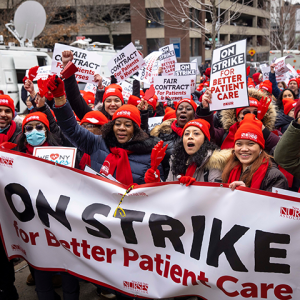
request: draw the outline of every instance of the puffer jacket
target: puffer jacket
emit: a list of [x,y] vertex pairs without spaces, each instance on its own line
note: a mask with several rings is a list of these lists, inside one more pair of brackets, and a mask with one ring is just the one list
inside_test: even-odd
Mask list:
[[[235,109],[222,110],[220,114],[221,116],[221,122],[224,128],[215,128],[214,125],[213,113],[208,110],[210,109],[204,109],[201,104],[196,110],[195,119],[201,118],[209,122],[211,126],[210,129],[211,141],[215,142],[220,148],[227,135],[230,127],[237,122],[236,113]],[[266,142],[265,145],[265,151],[269,152],[275,147],[279,140],[278,136],[272,132],[275,128],[275,122],[277,114],[276,107],[274,103],[272,102],[269,107],[267,112],[264,117],[262,121],[265,127],[263,131],[264,138]],[[252,97],[260,101],[264,95],[257,90],[253,88],[249,88],[248,93],[249,97]]]
[[285,132],[290,124],[290,123],[295,119],[285,114],[283,110],[279,110],[278,113],[275,124],[275,128],[281,131],[282,135]]
[[[222,173],[225,166],[228,160],[232,153],[232,150],[217,150],[213,151],[209,150],[207,155],[200,166],[196,168],[196,170],[193,176],[197,181],[202,182],[222,182]],[[168,177],[166,181],[176,181],[178,180],[170,169]]]
[[[99,172],[107,156],[110,152],[108,145],[109,141],[106,141],[100,136],[95,135],[78,125],[75,118],[69,103],[68,102],[64,105],[53,109],[56,115],[57,121],[63,132],[74,145],[82,151],[90,155],[91,161],[91,166],[95,171]],[[126,145],[126,149],[134,152],[128,156],[134,183],[141,184],[145,183],[144,180],[144,175],[151,166],[151,152],[153,148],[157,143],[159,139],[152,137],[142,141],[132,141]],[[160,165],[159,167],[160,173],[163,180],[165,179],[164,171]]]

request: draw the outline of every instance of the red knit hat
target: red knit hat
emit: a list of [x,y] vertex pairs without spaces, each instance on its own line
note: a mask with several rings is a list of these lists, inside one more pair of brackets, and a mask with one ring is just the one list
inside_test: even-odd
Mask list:
[[85,114],[83,118],[80,123],[81,126],[83,123],[87,123],[97,125],[103,125],[109,122],[109,121],[105,115],[101,112],[96,110],[97,111],[91,111]]
[[288,115],[291,110],[296,106],[297,102],[298,101],[296,101],[291,98],[286,98],[282,99],[282,100],[284,108],[284,114]]
[[110,88],[114,88],[120,91],[121,93],[122,91],[123,90],[121,86],[117,84],[110,84],[109,86],[105,87],[105,91]]
[[258,85],[261,81],[260,82],[259,77],[261,73],[257,72],[259,73],[254,73],[252,76],[253,79],[255,84]]
[[9,95],[0,95],[0,106],[5,106],[9,107],[12,111],[14,117],[15,112],[14,101]]
[[251,140],[257,143],[264,149],[265,147],[265,142],[262,131],[262,122],[257,119],[256,119],[255,115],[251,114],[246,114],[244,118],[240,123],[240,126],[236,132],[234,138],[234,143],[238,140],[240,139]]
[[113,115],[112,120],[114,120],[118,118],[126,118],[131,120],[137,124],[140,128],[141,121],[140,112],[135,106],[128,104],[124,105],[121,106],[121,107],[117,109]]
[[197,91],[201,91],[203,88],[204,84],[202,83],[198,85],[200,86],[197,87]]
[[181,99],[181,100],[177,102],[175,109],[176,107],[176,112],[180,104],[184,102],[188,102],[193,108],[196,113],[197,105],[193,100],[187,98],[183,98],[185,99]]
[[141,99],[138,97],[133,95],[129,95],[131,96],[128,98],[127,104],[133,105],[136,106],[141,102]]
[[24,131],[24,125],[31,121],[39,121],[45,125],[50,131],[49,122],[47,118],[46,114],[45,114],[41,112],[35,112],[26,116],[23,121],[22,126],[22,131]]
[[107,97],[111,96],[115,96],[119,98],[122,102],[124,105],[124,101],[122,93],[119,88],[113,87],[111,86],[119,86],[115,84],[111,85],[107,86],[103,95],[103,102],[105,101]]
[[84,93],[83,97],[87,104],[94,104],[95,100],[95,95],[91,92],[85,92],[85,95]]
[[265,90],[269,92],[271,95],[272,93],[272,84],[270,80],[266,80],[264,81],[263,81],[261,86],[260,87],[260,88]]
[[210,134],[209,130],[210,128],[210,124],[206,121],[202,119],[194,119],[196,120],[192,120],[188,122],[187,122],[182,131],[182,136],[187,127],[191,126],[195,126],[199,128],[207,138],[210,142]]
[[176,111],[170,107],[167,107],[165,111],[165,114],[163,118],[163,121],[167,121],[165,120],[176,118]]
[[73,112],[73,113],[75,117],[77,122],[80,122],[80,120],[77,115],[76,115],[74,111]]
[[296,78],[293,78],[289,80],[288,85],[289,87],[290,82],[295,81],[297,84],[299,89],[299,84]]
[[145,94],[143,90],[140,90],[140,96],[142,99],[145,95]]
[[204,73],[205,76],[210,77],[211,69],[212,68],[207,68],[205,72]]
[[298,72],[296,73],[300,74],[300,70],[299,69],[295,71]]
[[251,80],[253,79],[249,77],[248,80],[248,88],[255,88],[255,84],[253,80]]
[[[250,97],[249,98],[249,106],[252,107],[258,107],[258,103],[257,99]],[[239,113],[244,109],[247,107],[242,107],[240,108],[236,108],[236,117],[238,117]]]
[[205,82],[203,85],[203,87],[209,87],[210,83],[209,82]]
[[154,111],[156,110],[157,100],[158,102],[158,97],[155,95],[147,101],[149,105],[150,105],[152,106]]

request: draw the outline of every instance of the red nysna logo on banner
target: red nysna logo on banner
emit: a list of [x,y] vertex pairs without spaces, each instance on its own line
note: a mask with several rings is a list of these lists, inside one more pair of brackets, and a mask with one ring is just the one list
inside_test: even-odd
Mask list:
[[280,216],[286,218],[297,220],[300,220],[300,209],[296,207],[289,208],[285,207],[281,207],[280,210]]
[[0,156],[0,165],[10,167],[11,167],[12,169],[13,165],[14,160],[11,158],[6,157],[2,156]]
[[131,290],[140,292],[149,294],[148,293],[148,284],[146,283],[133,281],[129,282],[130,281],[123,281],[123,287]]

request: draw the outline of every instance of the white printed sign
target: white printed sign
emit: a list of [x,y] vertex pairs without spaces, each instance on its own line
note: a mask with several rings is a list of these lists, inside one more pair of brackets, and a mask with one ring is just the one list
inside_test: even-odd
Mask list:
[[154,82],[155,94],[157,95],[159,103],[160,102],[166,101],[168,97],[174,101],[178,101],[184,98],[189,98],[189,100],[191,96],[190,85],[190,77],[186,78],[183,76],[178,77],[172,76],[158,76],[154,77]]
[[293,58],[293,55],[287,55],[289,56],[282,57],[276,60],[275,63],[275,72],[277,76],[284,75],[287,71],[288,73],[289,69],[286,64],[285,60],[288,58]]
[[158,299],[194,295],[202,299],[223,300],[267,299],[271,300],[300,299],[299,225],[300,219],[300,204],[298,198],[265,192],[255,189],[240,188],[232,192],[226,184],[196,182],[188,188],[176,182],[139,185],[126,195],[120,206],[124,211],[124,217],[116,209],[126,187],[99,176],[68,168],[12,151],[0,151],[0,206],[1,237],[8,257],[21,257],[40,270],[65,270],[78,277],[116,290],[136,298]]
[[39,67],[37,71],[37,75],[34,80],[35,81],[39,80],[40,79],[44,80],[48,79],[48,77],[52,75],[51,68],[50,64],[49,66],[47,66]]
[[148,122],[149,130],[150,131],[156,126],[161,124],[162,122],[163,117],[150,117],[152,118],[148,118]]
[[146,64],[144,60],[138,51],[133,44],[134,43],[130,43],[108,62],[107,65],[112,75],[114,75],[118,82],[124,81],[126,79],[131,76],[138,71],[142,67]]
[[200,75],[200,72],[198,67],[198,63],[197,59],[195,59],[190,62],[192,63],[196,63],[196,75]]
[[262,66],[261,64],[260,68],[262,72],[263,76],[263,81],[268,80],[269,80],[270,67],[268,66]]
[[93,92],[91,93],[96,94],[97,89],[97,85],[92,83],[87,83],[85,86],[84,91],[87,92]]
[[194,93],[195,91],[196,82],[197,70],[197,64],[192,62],[193,63],[176,63],[175,66],[175,76],[182,76],[189,77],[190,79],[191,93]]
[[76,159],[77,148],[65,147],[56,147],[48,146],[46,147],[35,147],[33,152],[33,156],[34,156],[60,164],[65,166],[72,167],[74,168]]
[[96,74],[100,74],[101,68],[102,57],[96,53],[92,51],[88,51],[78,48],[60,44],[56,43],[54,48],[52,60],[51,71],[54,74],[60,75],[61,71],[62,71],[63,67],[61,60],[62,51],[69,50],[73,52],[73,62],[79,70],[75,74],[77,82],[78,81],[90,83],[93,83],[95,73]]
[[176,55],[174,49],[174,45],[172,44],[170,44],[159,49],[162,53],[159,58],[160,62],[161,60],[161,65],[163,69],[162,77],[163,76],[170,76],[174,75],[175,67],[175,63],[177,63],[177,60]]
[[212,94],[212,102],[210,105],[210,110],[214,111],[218,110],[249,106],[246,70],[246,40],[242,40],[237,42],[218,48],[213,51],[211,75],[210,82],[210,86]]
[[288,190],[283,189],[275,187],[272,187],[272,193],[278,193],[276,194],[286,195],[288,196],[300,198],[300,193],[295,192]]
[[105,87],[111,84],[111,79],[110,78],[102,77],[102,85]]
[[130,95],[132,95],[133,90],[133,86],[132,84],[125,81],[122,81],[120,84],[120,85],[122,88],[122,94],[124,99],[127,100],[129,99]]
[[290,64],[286,64],[287,68],[288,66],[289,72],[292,76],[292,78],[297,78],[298,77],[298,73],[297,72]]

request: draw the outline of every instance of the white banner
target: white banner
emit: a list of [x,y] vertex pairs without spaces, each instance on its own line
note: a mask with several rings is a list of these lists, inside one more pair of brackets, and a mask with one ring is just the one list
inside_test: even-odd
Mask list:
[[269,80],[270,67],[268,66],[260,66],[263,76],[263,81],[268,80]]
[[181,76],[190,77],[191,94],[195,92],[196,79],[197,73],[197,64],[196,62],[193,62],[189,63],[176,63],[175,66],[175,76]]
[[150,131],[156,126],[161,124],[163,119],[163,117],[150,117],[152,118],[148,118],[148,122],[149,130]]
[[142,67],[146,64],[143,58],[133,44],[134,43],[130,43],[124,48],[107,63],[107,65],[112,75],[114,75],[118,82],[124,81],[126,79],[131,76],[138,71]]
[[210,86],[212,93],[212,104],[210,104],[210,110],[214,111],[218,110],[249,106],[246,71],[246,40],[242,40],[237,42],[218,48],[213,51],[211,76],[210,81]]
[[75,73],[76,81],[93,83],[95,73],[96,74],[100,74],[101,68],[102,56],[101,56],[95,52],[91,51],[87,51],[79,48],[73,47],[66,45],[58,44],[56,43],[54,48],[52,60],[51,71],[54,74],[60,75],[61,70],[62,72],[63,66],[61,60],[62,51],[69,50],[73,52],[73,62],[79,70]]
[[158,77],[154,77],[154,82],[155,94],[157,95],[158,99],[159,102],[164,101],[168,98],[172,99],[174,101],[178,101],[184,98],[190,98],[191,96],[190,85],[190,79],[188,76],[187,78],[182,76],[181,77],[171,76],[156,76]]
[[0,168],[1,234],[8,257],[22,257],[35,267],[46,270],[68,271],[75,275],[123,292],[133,297],[160,298],[194,295],[210,300],[249,299],[300,299],[299,224],[300,220],[299,199],[287,196],[243,188],[232,191],[225,185],[214,183],[196,183],[188,188],[176,182],[142,185],[134,188],[124,199],[121,206],[127,216],[114,213],[125,190],[121,185],[84,172],[61,166],[12,151],[0,151]]
[[99,84],[93,83],[87,83],[85,86],[84,91],[87,92],[93,92],[91,93],[96,94],[97,89],[97,85]]
[[125,81],[122,82],[118,84],[122,87],[122,94],[124,99],[127,100],[129,99],[130,95],[132,95],[133,91],[133,86],[132,84]]
[[34,80],[35,81],[39,80],[40,79],[44,80],[48,79],[48,77],[52,75],[51,68],[50,64],[49,66],[47,66],[39,67],[37,71],[37,75]]
[[171,44],[160,48],[159,51],[161,51],[163,53],[159,58],[160,62],[161,60],[161,65],[163,69],[162,77],[163,76],[170,76],[174,75],[175,67],[175,63],[177,63],[177,60],[176,55],[174,50],[174,46],[175,45]]
[[275,72],[277,76],[284,75],[287,71],[288,73],[289,69],[286,64],[285,60],[288,58],[292,58],[295,56],[291,55],[287,55],[289,56],[282,57],[276,60],[275,63]]

